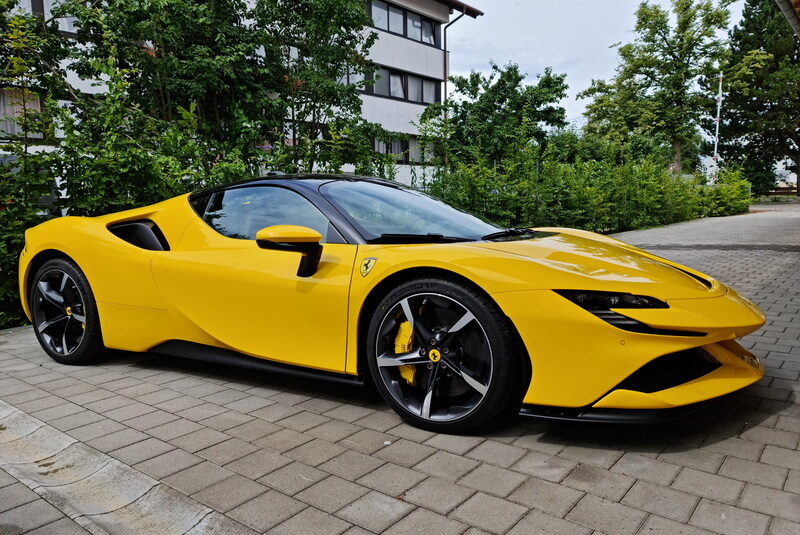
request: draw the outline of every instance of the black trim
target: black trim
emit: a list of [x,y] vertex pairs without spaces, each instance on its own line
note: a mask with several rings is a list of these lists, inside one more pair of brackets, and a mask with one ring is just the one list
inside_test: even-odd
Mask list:
[[[380,64],[375,64],[375,72],[369,76],[365,77],[365,81],[373,83],[365,83],[364,89],[359,89],[359,92],[365,95],[418,105],[426,107],[436,103],[440,103],[442,98],[442,80],[422,75],[418,73]],[[402,76],[403,84],[404,97],[399,97],[388,94],[380,94],[375,92],[375,85],[377,81],[375,77],[381,69],[389,71],[390,78],[392,74]],[[418,101],[408,98],[409,92],[409,75],[419,79],[423,82],[427,81],[435,83],[435,93],[433,102],[428,102],[424,101],[424,84],[423,87],[423,100]],[[389,81],[390,85],[391,90],[391,81]]]
[[697,280],[709,289],[713,288],[712,287],[712,282],[700,276],[683,269],[679,268],[673,265],[672,267],[685,274]]
[[702,347],[696,347],[655,358],[634,372],[615,387],[612,391],[620,389],[648,393],[661,391],[681,385],[704,376],[719,368],[722,364],[712,355]]
[[148,250],[157,251],[169,251],[170,247],[168,241],[159,227],[155,222],[149,219],[141,219],[139,220],[127,221],[110,225],[107,227],[110,232],[119,238],[137,247]]
[[651,326],[629,317],[612,311],[589,311],[597,317],[613,326],[626,331],[644,334],[667,336],[692,337],[703,337],[707,334],[702,332],[658,328]]
[[[667,303],[653,297],[637,295],[621,292],[593,291],[585,290],[558,290],[553,291],[600,319],[613,326],[622,330],[644,334],[689,337],[702,337],[707,335],[703,332],[669,329],[654,327],[619,313],[614,310],[637,309],[665,309],[669,308]],[[613,305],[605,302],[605,309],[597,302],[610,297],[619,297],[619,303]],[[635,303],[636,298],[645,299],[644,303],[639,304]],[[627,303],[625,297],[631,298]],[[581,296],[584,300],[579,299]]]
[[178,340],[171,340],[158,345],[148,350],[151,352],[217,364],[232,366],[269,373],[277,373],[305,379],[321,380],[351,386],[361,386],[365,383],[363,377],[323,371],[280,363],[246,355],[237,352],[196,343]]
[[712,405],[722,398],[713,399],[683,406],[665,409],[600,409],[589,407],[569,408],[527,404],[523,404],[519,414],[522,416],[561,421],[572,421],[602,423],[633,424],[648,424],[668,422],[682,418]]
[[302,255],[298,267],[297,276],[302,277],[310,277],[317,271],[322,253],[323,246],[316,242],[275,242],[268,240],[258,240],[257,238],[256,242],[259,247],[263,249],[284,251],[287,252],[296,252]]

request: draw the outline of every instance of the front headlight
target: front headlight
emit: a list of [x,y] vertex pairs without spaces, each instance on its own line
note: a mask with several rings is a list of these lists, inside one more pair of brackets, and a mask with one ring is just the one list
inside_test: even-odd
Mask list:
[[675,336],[705,336],[705,333],[699,332],[657,328],[611,310],[612,309],[666,309],[670,306],[665,302],[653,297],[637,295],[627,293],[577,290],[553,290],[557,293],[604,321],[620,329],[632,332],[647,334]]
[[653,297],[625,293],[594,291],[572,290],[554,290],[559,294],[585,309],[592,312],[601,311],[608,311],[612,309],[629,309],[633,308],[638,309],[657,309],[670,308],[667,303]]

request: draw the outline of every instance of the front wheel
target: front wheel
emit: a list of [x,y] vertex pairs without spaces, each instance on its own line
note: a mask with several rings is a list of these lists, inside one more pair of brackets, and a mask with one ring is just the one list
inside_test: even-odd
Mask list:
[[368,332],[367,354],[371,374],[376,387],[390,406],[412,425],[433,431],[453,433],[465,432],[489,423],[518,409],[521,395],[521,367],[519,353],[507,319],[490,299],[467,285],[444,279],[419,279],[401,284],[381,301],[372,316]]
[[87,279],[78,266],[69,260],[59,258],[48,261],[35,273],[30,294],[30,306],[35,334],[42,347],[51,358],[62,364],[86,364],[100,356],[104,349],[96,304]]

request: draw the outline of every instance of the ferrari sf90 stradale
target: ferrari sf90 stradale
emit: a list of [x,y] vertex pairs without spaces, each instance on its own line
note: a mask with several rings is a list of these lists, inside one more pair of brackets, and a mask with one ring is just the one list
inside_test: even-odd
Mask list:
[[503,229],[394,182],[348,176],[282,175],[208,189],[138,209],[97,217],[60,217],[28,230],[18,276],[23,306],[45,351],[59,363],[87,364],[106,348],[196,358],[346,382],[372,381],[385,400],[409,423],[436,431],[463,432],[514,412],[557,418],[614,421],[645,421],[678,416],[757,381],[764,373],[757,359],[734,341],[762,326],[765,318],[757,307],[715,279],[604,235],[564,228]]

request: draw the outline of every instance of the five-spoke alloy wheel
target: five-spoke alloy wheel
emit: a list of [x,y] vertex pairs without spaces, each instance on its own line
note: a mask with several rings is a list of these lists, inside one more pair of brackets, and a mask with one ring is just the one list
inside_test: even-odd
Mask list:
[[83,364],[98,356],[103,347],[94,299],[85,276],[75,264],[65,259],[54,259],[45,263],[35,274],[30,290],[30,306],[36,335],[45,351],[56,361],[66,364]]
[[426,279],[404,283],[384,298],[373,315],[368,335],[368,358],[374,383],[386,401],[402,416],[416,425],[437,431],[462,432],[486,424],[519,403],[519,358],[507,320],[488,297],[467,286],[448,280]]

